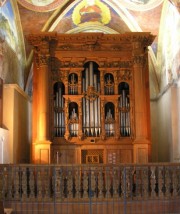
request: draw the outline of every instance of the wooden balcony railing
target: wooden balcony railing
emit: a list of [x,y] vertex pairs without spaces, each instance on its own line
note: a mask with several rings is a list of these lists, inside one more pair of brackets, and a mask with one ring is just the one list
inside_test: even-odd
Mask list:
[[154,199],[152,200],[161,199],[175,199],[180,198],[180,164],[165,164],[129,165],[124,165],[56,165],[0,165],[0,199],[4,201],[8,200],[15,201],[55,201],[69,201],[90,200],[108,200],[141,199],[145,200]]

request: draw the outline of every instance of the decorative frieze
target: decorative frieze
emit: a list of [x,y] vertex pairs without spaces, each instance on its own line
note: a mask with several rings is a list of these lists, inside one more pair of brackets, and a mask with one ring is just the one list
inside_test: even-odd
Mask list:
[[134,56],[132,61],[134,65],[138,64],[139,65],[143,65],[144,64],[146,59],[145,59],[144,55],[136,55]]

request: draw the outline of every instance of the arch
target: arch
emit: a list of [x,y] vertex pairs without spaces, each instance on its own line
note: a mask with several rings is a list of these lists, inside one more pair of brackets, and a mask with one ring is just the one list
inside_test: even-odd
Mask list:
[[104,91],[105,95],[110,95],[114,94],[114,78],[113,74],[109,73],[106,73],[104,76]]

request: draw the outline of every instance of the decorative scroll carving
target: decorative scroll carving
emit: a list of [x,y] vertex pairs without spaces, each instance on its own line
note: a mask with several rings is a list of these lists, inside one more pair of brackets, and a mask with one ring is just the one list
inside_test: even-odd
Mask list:
[[145,62],[145,57],[142,55],[138,56],[134,56],[133,59],[133,64],[136,65],[134,64],[143,65]]
[[62,68],[82,68],[83,66],[83,61],[79,61],[79,58],[78,60],[77,58],[78,61],[73,61],[75,62],[71,61],[60,61],[60,65],[58,65]]
[[101,48],[100,44],[96,43],[94,44],[86,44],[82,45],[82,50],[91,51],[92,51],[99,50],[97,51],[101,50]]
[[[68,35],[57,35],[57,38],[59,42],[69,44],[73,43],[78,44],[98,44],[96,43],[102,44],[102,42],[105,43],[113,43],[111,44],[117,43],[115,44],[126,43],[135,42],[135,41],[143,43],[147,46],[151,44],[155,37],[151,34],[147,32],[142,33],[140,32],[136,32],[132,33],[127,33],[119,35],[111,35],[100,33],[92,34],[94,33],[87,33],[75,35],[72,34],[67,36]],[[47,35],[48,39],[49,37],[52,38],[52,35],[48,37],[48,33]]]
[[104,85],[107,89],[111,90],[110,89],[114,87],[114,84],[111,79],[107,79],[107,83],[106,81]]
[[57,34],[53,32],[54,33],[48,32],[45,33],[33,34],[28,35],[27,40],[28,38],[29,43],[33,46],[37,47],[42,45],[43,42],[46,42],[47,44],[52,41],[57,41]]
[[38,62],[38,66],[48,65],[49,60],[49,56],[44,55],[40,55],[38,59],[39,59]]
[[96,91],[94,86],[88,86],[88,88],[86,92],[83,92],[84,97],[89,100],[92,101],[97,100],[95,99],[99,96],[99,92]]
[[119,79],[123,81],[131,80],[132,78],[132,74],[131,70],[127,69],[122,69],[121,71],[120,69],[119,75]]
[[123,61],[119,60],[119,61],[103,62],[100,63],[101,67],[104,68],[104,67],[107,68],[130,68],[132,65],[132,61]]
[[72,118],[68,120],[68,123],[71,124],[78,124],[78,118]]

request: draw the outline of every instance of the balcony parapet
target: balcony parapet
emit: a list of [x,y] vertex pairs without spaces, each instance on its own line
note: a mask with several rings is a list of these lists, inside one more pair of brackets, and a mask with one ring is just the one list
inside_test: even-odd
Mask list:
[[26,165],[11,165],[0,164],[0,200],[7,201],[5,200],[18,201],[48,201],[53,202],[54,200],[59,202],[74,201],[88,201],[89,199],[97,201],[116,200],[151,200],[168,199],[168,200],[180,198],[180,164],[162,163],[156,164],[147,164],[143,165],[131,164],[107,165]]

